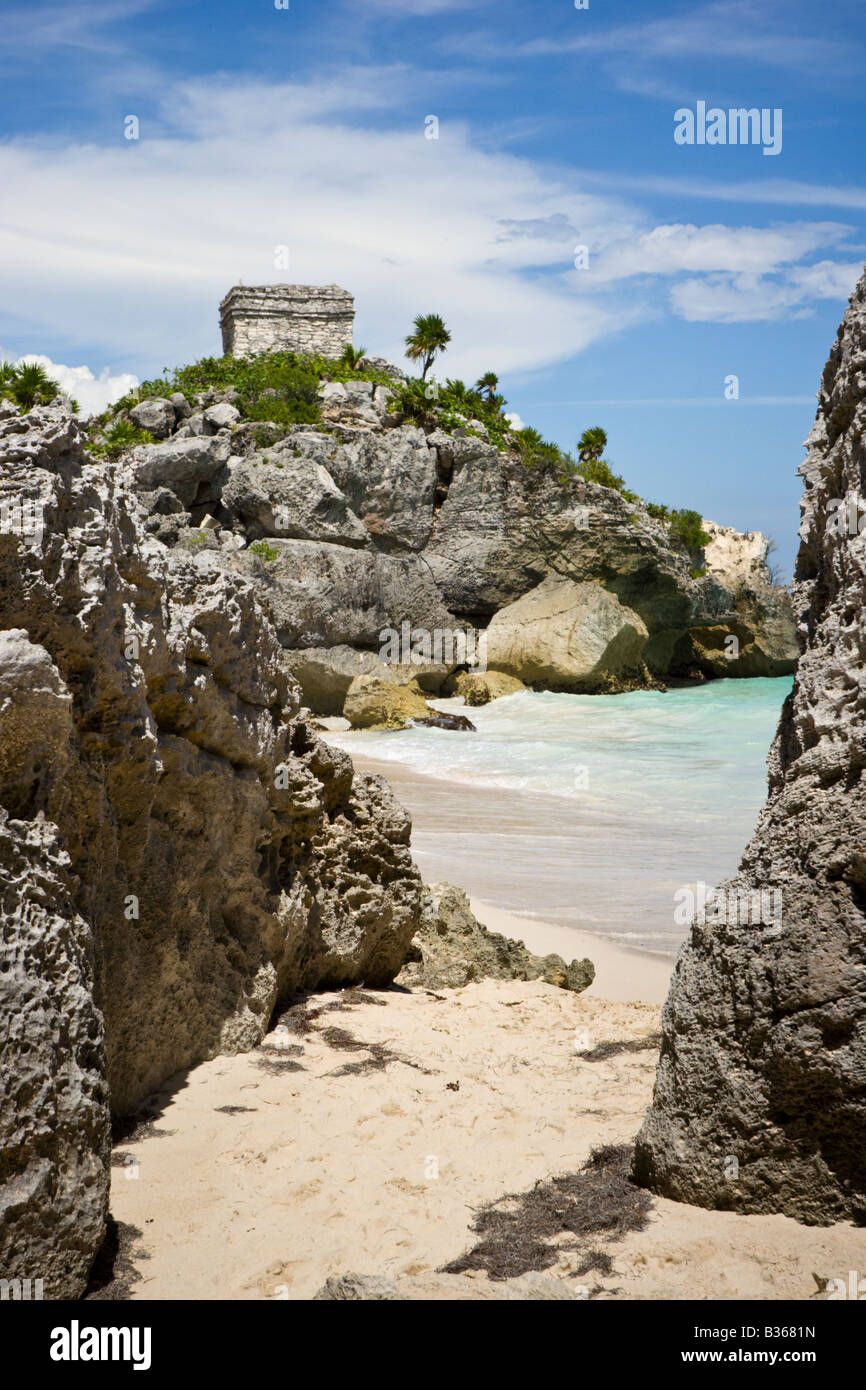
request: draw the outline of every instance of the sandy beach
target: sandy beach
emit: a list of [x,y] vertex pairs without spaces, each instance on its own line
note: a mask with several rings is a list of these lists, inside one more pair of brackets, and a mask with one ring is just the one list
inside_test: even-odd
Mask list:
[[[700,1209],[652,1197],[644,1226],[618,1238],[602,1230],[583,1240],[553,1239],[550,1266],[517,1279],[491,1280],[485,1267],[441,1272],[478,1244],[472,1221],[485,1202],[511,1212],[538,1183],[579,1172],[600,1146],[630,1146],[652,1095],[659,1040],[660,1010],[673,962],[620,948],[600,938],[510,914],[475,898],[472,910],[491,929],[523,940],[533,951],[591,957],[598,971],[592,989],[577,995],[540,982],[485,981],[454,990],[357,989],[311,996],[290,1008],[253,1053],[216,1058],[170,1080],[146,1108],[141,1123],[115,1150],[111,1203],[123,1250],[112,1295],[140,1299],[310,1299],[332,1278],[352,1273],[396,1282],[402,1298],[436,1300],[544,1297],[618,1299],[822,1299],[817,1280],[842,1278],[863,1263],[863,1234],[851,1225],[809,1229],[783,1216],[747,1216]],[[412,779],[391,766],[388,771],[400,795]],[[414,799],[424,796],[423,778],[414,778]],[[532,1279],[542,1279],[543,1295],[528,1290]]]
[[[531,1190],[539,1180],[578,1171],[598,1145],[630,1143],[651,1097],[658,1043],[659,1007],[575,995],[542,983],[484,981],[452,992],[352,991],[316,996],[287,1016],[253,1053],[215,1059],[171,1080],[159,1095],[153,1121],[117,1147],[110,1205],[121,1227],[130,1297],[137,1299],[307,1299],[329,1278],[350,1272],[399,1280],[408,1297],[440,1299],[502,1297],[508,1291],[479,1270],[443,1275],[436,1271],[476,1245],[472,1219],[479,1205]],[[574,1249],[559,1248],[544,1275],[560,1283],[563,1297],[621,1299],[807,1299],[819,1296],[813,1272],[830,1279],[862,1266],[863,1232],[846,1225],[810,1229],[781,1216],[746,1216],[702,1210],[653,1197],[646,1228],[617,1241],[597,1233]],[[609,1257],[609,1270],[578,1274],[589,1250]]]

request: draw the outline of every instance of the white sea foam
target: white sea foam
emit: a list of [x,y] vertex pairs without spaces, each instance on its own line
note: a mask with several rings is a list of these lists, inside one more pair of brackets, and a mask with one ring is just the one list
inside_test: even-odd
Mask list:
[[[333,739],[348,750],[405,766],[432,779],[423,787],[401,783],[401,792],[414,814],[413,847],[426,879],[450,878],[476,895],[516,913],[596,931],[645,950],[673,953],[685,933],[673,923],[674,890],[700,879],[711,885],[734,872],[766,795],[766,757],[791,678],[719,681],[688,689],[597,697],[525,692],[468,712],[478,731],[474,734],[422,727],[392,733],[354,732]],[[438,708],[463,708],[460,701],[436,701]]]

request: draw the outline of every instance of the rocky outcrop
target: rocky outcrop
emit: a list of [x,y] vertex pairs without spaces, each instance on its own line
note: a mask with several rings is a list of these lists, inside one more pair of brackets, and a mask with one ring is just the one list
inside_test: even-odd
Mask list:
[[594,692],[603,686],[624,688],[630,683],[644,684],[642,665],[648,632],[640,616],[596,583],[580,583],[550,575],[539,586],[495,615],[487,631],[487,660],[491,669],[502,671],[528,684],[550,689]]
[[[96,463],[82,450],[78,424],[61,408],[38,407],[25,417],[5,405],[0,408],[0,498],[8,524],[0,534],[0,743],[0,854],[3,924],[15,971],[4,976],[3,1075],[9,1089],[2,1113],[0,1209],[38,1255],[53,1230],[52,1289],[78,1293],[101,1232],[106,1192],[105,1107],[123,1114],[170,1075],[218,1053],[250,1049],[263,1036],[276,1001],[301,988],[393,980],[418,923],[420,880],[409,850],[410,821],[381,778],[355,773],[347,755],[318,741],[302,717],[300,689],[283,670],[281,646],[255,595],[262,589],[221,563],[222,553],[167,548],[143,532],[133,499],[159,448],[159,479],[175,482],[166,451],[194,464],[202,487],[228,450],[227,435],[194,441],[196,454],[169,441],[115,465]],[[39,518],[39,526],[15,527],[14,517]]]
[[41,816],[31,821],[13,818],[0,808],[0,1019],[0,1268],[4,1280],[27,1280],[47,1298],[75,1298],[80,1294],[102,1237],[108,1205],[110,1140],[108,1092],[105,1075],[103,1019],[93,1000],[93,937],[75,905],[75,884],[54,827]]
[[417,555],[393,555],[303,540],[268,542],[274,554],[263,559],[249,550],[215,552],[215,563],[229,572],[241,574],[250,579],[282,645],[287,648],[328,647],[346,644],[378,652],[383,648],[383,632],[405,622],[424,631],[453,629],[456,620],[445,608],[424,564]]
[[540,980],[578,993],[592,984],[596,972],[588,958],[568,964],[558,955],[536,956],[521,942],[491,932],[474,917],[466,893],[449,883],[425,884],[420,926],[397,982],[405,986],[433,989],[458,988],[480,979]]
[[[684,550],[666,526],[632,498],[550,467],[527,467],[510,435],[499,448],[478,420],[407,420],[395,409],[394,389],[379,380],[324,381],[319,392],[322,424],[287,426],[237,420],[234,404],[207,391],[183,414],[175,397],[139,403],[136,416],[153,423],[161,442],[137,448],[129,455],[153,536],[168,546],[207,550],[221,568],[250,578],[295,668],[311,673],[304,694],[317,714],[338,714],[349,685],[339,659],[331,683],[328,660],[306,663],[297,653],[347,648],[382,662],[387,632],[409,628],[429,636],[468,632],[471,640],[524,599],[532,605],[542,585],[592,586],[635,617],[627,620],[644,641],[624,684],[618,642],[590,663],[555,660],[550,678],[546,652],[531,649],[535,627],[526,627],[527,681],[595,692],[681,679],[792,672],[797,654],[789,596],[768,582],[766,538],[707,524],[711,539],[704,553]],[[425,663],[444,674],[475,663],[432,651]],[[258,559],[250,544],[266,547]],[[352,674],[377,673],[366,666]]]
[[[638,1140],[635,1170],[640,1181],[665,1195],[704,1206],[751,1212],[781,1212],[809,1223],[866,1219],[866,1152],[864,1148],[866,1051],[866,699],[863,674],[866,663],[866,539],[858,529],[863,510],[866,421],[866,276],[855,291],[822,378],[817,419],[808,439],[794,603],[802,649],[794,690],[785,705],[770,760],[769,799],[736,877],[728,884],[724,921],[696,923],[680,956],[664,1013],[664,1033],[655,1097]],[[743,905],[758,890],[781,892],[781,916],[745,923]]]

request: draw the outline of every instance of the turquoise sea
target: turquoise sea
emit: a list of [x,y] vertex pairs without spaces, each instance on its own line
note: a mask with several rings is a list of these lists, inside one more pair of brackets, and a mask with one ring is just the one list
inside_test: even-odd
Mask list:
[[[766,796],[766,758],[792,677],[776,679],[724,680],[686,689],[597,697],[525,692],[467,712],[478,728],[475,734],[420,728],[394,733],[353,732],[331,738],[349,751],[422,774],[424,780],[400,778],[395,790],[414,815],[413,850],[426,880],[447,879],[500,908],[553,923],[600,932],[627,946],[673,955],[686,931],[673,921],[675,890],[700,880],[713,886],[735,870]],[[435,701],[437,708],[463,710],[462,701]]]

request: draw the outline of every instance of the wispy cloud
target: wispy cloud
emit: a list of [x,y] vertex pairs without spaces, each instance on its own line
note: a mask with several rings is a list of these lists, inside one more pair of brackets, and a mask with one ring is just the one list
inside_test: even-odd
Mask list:
[[[449,52],[473,52],[486,58],[539,59],[579,55],[594,59],[630,60],[619,67],[614,60],[609,72],[632,90],[667,96],[669,91],[664,70],[656,67],[698,58],[789,69],[838,83],[839,73],[857,70],[857,46],[824,37],[817,22],[812,33],[804,32],[803,19],[819,16],[820,11],[799,5],[778,9],[756,6],[753,0],[714,0],[710,5],[681,7],[676,13],[633,24],[592,25],[587,14],[575,11],[568,30],[563,19],[531,39],[515,42],[491,31],[447,35],[442,44]],[[543,22],[543,12],[539,10],[539,29]]]
[[95,3],[78,3],[58,4],[53,0],[40,3],[4,8],[0,36],[0,56],[24,57],[45,51],[75,49],[101,53],[117,51],[125,42],[122,32],[111,36],[109,30],[129,24],[130,20],[159,6],[165,0],[99,0]]
[[[365,0],[365,7],[368,11],[379,12],[401,18],[425,17],[448,13],[482,9],[494,0]],[[358,0],[349,0],[353,6]]]

